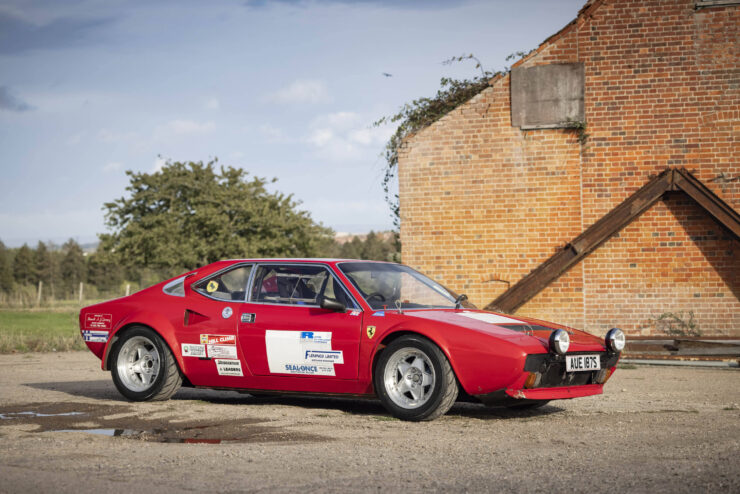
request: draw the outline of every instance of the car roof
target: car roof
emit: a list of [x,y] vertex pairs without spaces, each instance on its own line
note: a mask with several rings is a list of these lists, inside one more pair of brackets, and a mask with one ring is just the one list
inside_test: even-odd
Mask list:
[[237,259],[227,259],[222,262],[284,262],[327,263],[352,262],[366,262],[391,263],[386,261],[364,260],[360,259],[338,258],[241,258]]

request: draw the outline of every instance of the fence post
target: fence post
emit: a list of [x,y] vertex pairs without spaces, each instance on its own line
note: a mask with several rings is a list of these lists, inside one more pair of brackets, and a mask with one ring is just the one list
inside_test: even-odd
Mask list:
[[125,295],[128,296],[130,295],[130,284],[127,284],[126,286],[126,290]]
[[79,287],[79,301],[78,301],[80,305],[82,304],[83,296],[83,282],[80,282]]
[[38,287],[37,300],[37,304],[36,302],[37,307],[40,306],[42,295],[42,293],[43,281],[39,280]]

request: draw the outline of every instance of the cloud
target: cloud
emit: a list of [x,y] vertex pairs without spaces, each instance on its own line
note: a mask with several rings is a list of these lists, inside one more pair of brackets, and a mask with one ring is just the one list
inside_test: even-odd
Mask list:
[[336,112],[330,114],[322,115],[314,119],[310,126],[309,132],[303,140],[312,145],[322,158],[334,161],[340,161],[357,160],[363,157],[377,155],[394,130],[390,126],[378,127],[371,126],[370,119],[354,112]]
[[122,164],[118,162],[110,162],[103,166],[103,171],[107,173],[119,170],[122,166]]
[[112,23],[115,19],[109,18],[76,19],[67,17],[59,18],[44,24],[35,24],[19,16],[7,11],[0,11],[0,54],[17,54],[36,49],[58,49],[73,45],[85,44],[90,42],[91,34]]
[[215,97],[210,97],[212,98],[207,99],[204,104],[205,109],[210,110],[216,110],[220,109],[220,103],[219,99]]
[[164,158],[160,156],[158,156],[155,160],[153,165],[152,172],[153,173],[160,172],[162,169],[167,163],[167,159]]
[[97,139],[102,142],[109,144],[123,142],[129,142],[136,141],[140,138],[136,132],[120,132],[112,131],[108,129],[100,129],[97,134]]
[[308,7],[314,5],[348,5],[352,6],[361,5],[367,5],[391,8],[399,10],[435,10],[453,8],[459,5],[467,3],[467,0],[269,0],[246,0],[244,5],[249,8],[264,8],[272,5],[279,4],[289,5],[301,7]]
[[177,119],[168,122],[155,128],[155,135],[159,137],[190,135],[203,134],[211,132],[215,129],[215,123],[211,121],[204,122],[202,123],[191,120],[183,119]]
[[283,104],[300,104],[307,103],[312,104],[330,101],[328,92],[324,82],[317,80],[300,79],[277,91],[268,95],[268,100],[272,102]]
[[17,112],[25,112],[34,109],[32,106],[12,94],[11,90],[6,86],[0,86],[0,110],[3,110]]
[[280,128],[273,126],[269,124],[261,124],[257,129],[260,134],[264,137],[267,142],[272,143],[280,143],[288,141],[288,138]]

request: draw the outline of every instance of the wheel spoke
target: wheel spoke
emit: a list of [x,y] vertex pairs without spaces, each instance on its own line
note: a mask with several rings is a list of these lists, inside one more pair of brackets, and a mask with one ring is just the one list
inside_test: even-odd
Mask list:
[[422,358],[418,357],[415,357],[411,365],[413,367],[417,369],[422,372],[426,371],[425,370],[424,361]]
[[401,374],[404,378],[411,367],[408,363],[402,360],[397,366],[398,370]]
[[433,378],[432,374],[425,372],[424,371],[422,378],[422,386],[424,386],[431,385],[433,382]]
[[410,392],[412,396],[415,401],[419,401],[421,399],[422,395],[420,392],[420,387],[416,386],[414,387],[409,387],[408,389]]
[[396,383],[396,388],[398,392],[402,394],[406,393],[410,389],[405,378],[406,377],[402,377],[400,381]]

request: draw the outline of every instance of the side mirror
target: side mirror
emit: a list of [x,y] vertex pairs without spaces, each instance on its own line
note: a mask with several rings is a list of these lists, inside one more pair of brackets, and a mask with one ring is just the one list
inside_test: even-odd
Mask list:
[[320,307],[324,309],[333,311],[338,312],[346,312],[346,306],[337,301],[324,297],[323,296],[320,302]]

